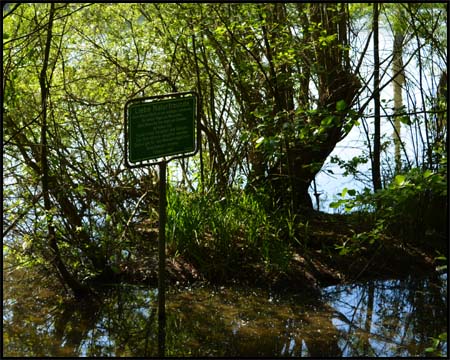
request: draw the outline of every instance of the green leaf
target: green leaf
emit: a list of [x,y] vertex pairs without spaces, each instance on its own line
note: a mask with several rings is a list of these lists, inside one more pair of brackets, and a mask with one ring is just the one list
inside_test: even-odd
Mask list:
[[350,196],[355,196],[356,194],[356,190],[352,189],[350,189],[349,188],[348,193]]
[[339,201],[335,202],[331,202],[329,205],[330,208],[338,208],[341,204],[341,202]]
[[223,35],[226,31],[226,28],[223,26],[219,26],[215,29],[215,33],[219,35]]
[[336,110],[341,111],[345,110],[347,106],[346,102],[343,100],[339,100],[338,102],[337,100],[336,106]]
[[425,179],[433,175],[433,171],[432,171],[428,169],[423,173],[423,176]]
[[411,122],[410,117],[405,115],[406,116],[400,116],[399,118],[400,122],[406,125],[411,125]]
[[346,212],[350,212],[353,208],[353,205],[349,204],[346,204],[344,209],[345,209]]
[[333,116],[328,116],[321,121],[321,126],[328,127],[332,125],[333,125],[333,123],[335,119],[335,117]]
[[407,178],[403,175],[396,175],[394,179],[394,181],[397,186],[401,186],[405,184],[405,179]]
[[80,184],[75,188],[75,191],[82,196],[85,196],[86,194],[85,188],[84,185]]
[[255,148],[258,148],[263,142],[265,138],[263,136],[261,137],[256,140],[256,144]]

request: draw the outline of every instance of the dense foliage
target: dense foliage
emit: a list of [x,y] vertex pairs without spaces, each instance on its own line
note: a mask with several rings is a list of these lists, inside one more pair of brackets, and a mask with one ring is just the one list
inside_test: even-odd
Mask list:
[[[4,3],[3,8],[3,140],[4,184],[3,195],[4,253],[25,263],[55,268],[63,283],[77,294],[85,294],[92,279],[109,279],[120,272],[121,259],[142,257],[149,234],[136,229],[146,218],[151,225],[157,221],[158,180],[154,169],[125,169],[123,156],[123,109],[126,101],[139,96],[193,90],[199,93],[202,140],[198,156],[174,162],[172,180],[181,174],[179,183],[169,188],[168,229],[169,254],[186,256],[206,272],[223,278],[243,255],[265,264],[266,268],[286,269],[292,246],[305,246],[306,209],[313,207],[307,190],[338,142],[345,138],[355,126],[361,125],[367,134],[366,153],[352,163],[336,160],[349,175],[358,176],[358,164],[373,163],[374,154],[385,153],[381,171],[386,188],[362,199],[369,212],[377,211],[376,223],[404,237],[442,232],[442,216],[447,202],[447,85],[446,8],[444,4],[386,4],[381,6],[379,21],[387,34],[403,32],[403,64],[396,60],[397,71],[391,77],[392,51],[384,54],[380,88],[372,87],[372,7],[361,4],[185,4],[156,4]],[[392,111],[389,100],[381,106],[387,120],[398,119],[394,140],[401,150],[394,158],[387,139],[378,148],[371,127],[374,94],[398,81],[409,101]],[[405,132],[409,132],[414,155],[407,149]],[[403,14],[400,22],[396,10]]]

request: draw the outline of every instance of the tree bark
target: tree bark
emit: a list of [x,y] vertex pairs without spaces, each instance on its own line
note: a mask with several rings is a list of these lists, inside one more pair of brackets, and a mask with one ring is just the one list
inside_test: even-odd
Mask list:
[[394,36],[393,53],[393,73],[398,74],[393,80],[394,104],[394,128],[393,139],[395,150],[395,172],[399,173],[401,169],[401,123],[399,114],[402,110],[403,106],[402,87],[405,81],[404,72],[400,70],[403,68],[403,62],[402,58],[403,52],[403,45],[404,35],[397,31]]

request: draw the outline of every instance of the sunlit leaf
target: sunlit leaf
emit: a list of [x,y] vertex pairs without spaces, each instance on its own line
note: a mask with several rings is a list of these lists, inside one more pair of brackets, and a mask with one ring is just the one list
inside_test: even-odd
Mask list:
[[256,140],[256,146],[254,147],[258,148],[263,142],[265,138],[263,136],[261,137]]
[[401,186],[405,184],[405,179],[407,178],[403,175],[396,175],[394,179],[394,181],[397,186]]

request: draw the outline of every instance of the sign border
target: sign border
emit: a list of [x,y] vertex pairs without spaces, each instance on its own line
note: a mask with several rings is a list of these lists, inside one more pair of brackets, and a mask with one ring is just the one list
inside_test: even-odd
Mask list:
[[[201,144],[199,115],[199,107],[198,94],[194,91],[188,91],[186,92],[181,92],[145,97],[136,98],[128,100],[125,104],[124,111],[124,144],[125,164],[127,168],[133,168],[156,165],[164,162],[168,162],[175,159],[179,159],[189,157],[195,155],[198,151],[199,144]],[[175,156],[168,155],[152,159],[135,162],[129,162],[129,145],[128,122],[128,109],[131,104],[140,103],[146,103],[153,102],[150,100],[165,99],[169,100],[172,99],[180,99],[187,96],[195,97],[196,106],[194,116],[194,130],[197,134],[194,134],[194,151],[188,153],[174,154]]]
[[[128,162],[134,164],[151,161],[165,157],[166,158],[174,155],[187,154],[193,153],[195,149],[195,110],[196,98],[193,96],[185,96],[183,97],[168,97],[154,101],[134,101],[127,104],[127,120],[128,142]],[[132,156],[133,150],[137,150],[133,135],[139,131],[135,126],[139,126],[140,120],[136,121],[132,115],[133,108],[144,109],[144,118],[140,118],[143,122],[147,118],[152,120],[154,113],[151,109],[145,110],[145,107],[150,105],[159,106],[157,105],[166,106],[176,105],[174,109],[162,113],[159,121],[163,123],[168,120],[169,112],[177,112],[176,106],[185,99],[190,102],[190,106],[186,108],[188,117],[182,116],[183,122],[187,120],[189,125],[190,131],[186,136],[181,139],[184,143],[187,139],[190,146],[181,146],[180,148],[181,143],[175,142],[175,148],[161,146],[158,151],[144,151]],[[166,129],[161,132],[156,131],[151,128],[147,130],[154,140],[156,136],[164,136]],[[170,135],[167,140],[175,140]]]

